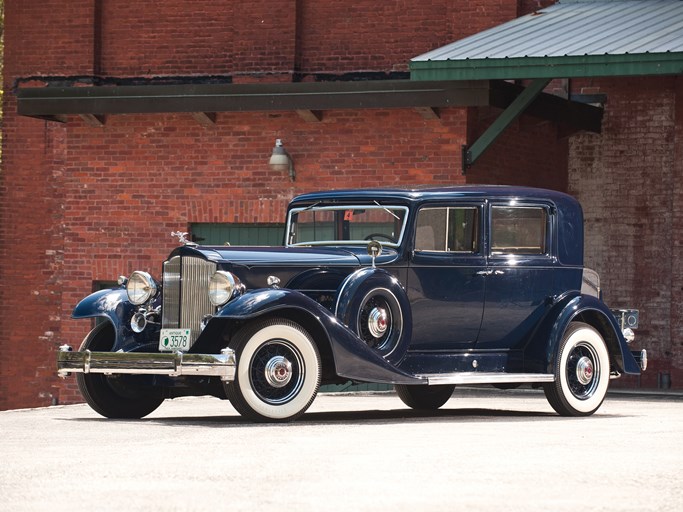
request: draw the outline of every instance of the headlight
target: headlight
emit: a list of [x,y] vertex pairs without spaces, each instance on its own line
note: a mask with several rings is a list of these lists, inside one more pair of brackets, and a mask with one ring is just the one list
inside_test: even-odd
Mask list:
[[212,304],[216,306],[220,306],[228,302],[233,296],[237,287],[239,286],[239,279],[230,272],[220,271],[216,271],[210,279],[209,288],[209,298]]
[[157,285],[151,275],[143,271],[136,271],[131,274],[126,285],[127,294],[130,302],[135,305],[140,305],[145,303],[150,299],[156,296],[158,290]]

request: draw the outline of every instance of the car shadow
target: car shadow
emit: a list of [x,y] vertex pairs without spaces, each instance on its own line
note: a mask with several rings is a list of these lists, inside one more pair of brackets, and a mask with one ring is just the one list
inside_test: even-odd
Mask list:
[[[236,414],[212,416],[182,416],[154,417],[133,420],[127,419],[85,418],[60,418],[61,420],[79,422],[95,422],[112,421],[126,423],[165,425],[171,427],[199,426],[225,428],[236,427],[276,427],[295,428],[299,426],[332,425],[384,425],[412,423],[441,423],[445,422],[458,423],[485,422],[526,422],[531,419],[545,421],[584,421],[588,418],[579,418],[563,417],[553,412],[529,411],[475,408],[463,408],[461,409],[441,409],[434,411],[421,411],[406,409],[308,412],[294,422],[278,423],[256,423]],[[614,415],[599,414],[589,417],[593,420],[613,418]]]

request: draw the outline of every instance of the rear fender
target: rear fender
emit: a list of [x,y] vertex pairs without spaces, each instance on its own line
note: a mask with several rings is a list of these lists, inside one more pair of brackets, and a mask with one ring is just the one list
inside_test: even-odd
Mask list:
[[537,371],[552,374],[559,346],[566,330],[571,322],[578,321],[591,325],[599,332],[605,341],[615,370],[627,374],[640,374],[640,369],[630,350],[612,313],[603,302],[592,296],[575,293],[566,295],[549,312],[539,327],[532,336],[532,341],[527,347],[525,353],[526,366],[528,371]]
[[295,320],[305,315],[306,321],[314,324],[319,335],[314,337],[317,344],[324,343],[331,351],[337,375],[348,379],[384,383],[414,384],[422,381],[396,368],[371,349],[352,331],[345,326],[328,310],[307,296],[295,290],[271,288],[250,291],[230,302],[220,310],[207,326],[207,332],[213,323],[228,322],[244,323],[265,316],[278,316]]

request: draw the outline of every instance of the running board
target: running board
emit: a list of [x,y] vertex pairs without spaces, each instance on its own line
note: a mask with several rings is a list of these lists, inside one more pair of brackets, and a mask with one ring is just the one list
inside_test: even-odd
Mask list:
[[536,383],[553,382],[555,379],[553,374],[523,374],[488,372],[461,372],[463,373],[443,374],[427,374],[417,375],[417,377],[427,380],[429,385],[453,384],[457,385],[480,384]]

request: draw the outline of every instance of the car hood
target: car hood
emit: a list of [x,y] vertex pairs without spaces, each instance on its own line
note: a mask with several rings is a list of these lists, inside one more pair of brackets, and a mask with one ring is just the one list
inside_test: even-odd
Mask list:
[[360,265],[360,260],[351,252],[338,249],[322,248],[276,247],[201,247],[197,249],[202,251],[209,260],[219,262],[228,262],[238,265],[251,266],[270,265],[280,263],[287,265],[315,266],[324,264],[329,265]]

